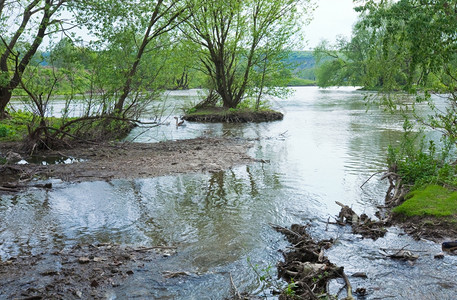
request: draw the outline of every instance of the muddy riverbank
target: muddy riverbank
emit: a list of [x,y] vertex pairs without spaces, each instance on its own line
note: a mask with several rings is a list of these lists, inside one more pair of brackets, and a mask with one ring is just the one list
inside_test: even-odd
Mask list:
[[0,148],[0,152],[5,153],[12,151],[22,156],[21,162],[31,161],[25,164],[9,164],[0,166],[1,170],[0,181],[7,192],[8,186],[13,190],[15,185],[19,187],[24,186],[18,182],[26,183],[37,178],[43,179],[54,178],[72,182],[120,179],[146,178],[180,173],[201,172],[218,172],[233,166],[251,163],[257,161],[247,154],[247,150],[252,146],[249,142],[239,139],[211,138],[199,138],[188,140],[170,141],[150,144],[136,143],[86,144],[75,145],[73,148],[59,151],[46,151],[39,153],[33,157],[21,152],[18,144],[3,144]]
[[[251,163],[257,161],[246,153],[252,145],[244,140],[219,138],[201,138],[188,140],[171,141],[152,144],[130,143],[88,145],[77,145],[71,149],[41,152],[33,157],[21,152],[19,144],[1,144],[0,149],[2,153],[14,152],[21,155],[21,161],[31,161],[26,164],[9,164],[1,166],[0,185],[3,193],[19,192],[31,187],[52,188],[52,185],[37,185],[35,180],[52,178],[70,182],[147,178],[179,173],[200,172],[219,172],[234,166]],[[150,247],[118,245],[114,244],[78,244],[70,248],[53,250],[35,254],[11,257],[5,261],[0,261],[0,298],[13,299],[108,299],[113,289],[122,289],[122,284],[135,273],[143,274],[157,271],[151,268],[155,261],[165,259],[175,252],[175,247],[162,246]],[[164,279],[190,275],[182,272],[169,272],[161,275]]]
[[[0,263],[0,299],[112,299],[112,290],[119,287],[131,276],[139,272],[148,273],[157,271],[149,267],[151,263],[160,259],[165,259],[175,252],[175,248],[163,246],[151,247],[139,247],[111,244],[77,245],[68,249],[56,250],[51,253],[44,253],[28,256],[13,257]],[[164,278],[170,278],[174,276],[185,276],[186,274],[169,272],[162,274]]]

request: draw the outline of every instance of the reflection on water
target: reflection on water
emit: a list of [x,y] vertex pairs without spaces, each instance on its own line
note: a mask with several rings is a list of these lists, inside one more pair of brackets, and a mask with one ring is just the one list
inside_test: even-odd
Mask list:
[[[258,286],[255,275],[246,262],[248,258],[262,266],[274,265],[281,255],[277,250],[286,246],[281,236],[270,228],[269,223],[287,226],[294,222],[310,222],[313,226],[313,234],[321,238],[330,235],[338,238],[338,243],[328,253],[332,261],[345,267],[346,273],[367,272],[368,279],[352,279],[354,287],[366,287],[370,293],[368,299],[382,298],[411,299],[411,295],[430,295],[430,299],[451,299],[456,290],[457,279],[452,276],[456,259],[447,256],[443,261],[436,261],[431,257],[440,250],[438,245],[426,241],[416,242],[392,227],[387,236],[374,242],[349,234],[348,229],[329,226],[329,232],[324,231],[328,216],[338,214],[337,201],[350,205],[357,211],[372,214],[383,200],[387,185],[376,177],[360,188],[367,178],[383,168],[387,146],[398,142],[402,133],[402,122],[400,117],[386,113],[381,107],[366,111],[364,93],[349,88],[322,90],[315,88],[298,88],[292,98],[274,103],[285,115],[284,121],[259,124],[208,124],[188,123],[186,128],[176,128],[173,123],[155,128],[136,128],[129,138],[141,142],[154,142],[167,139],[180,139],[204,136],[230,136],[252,140],[254,147],[249,151],[252,156],[270,162],[238,167],[222,172],[207,174],[187,174],[146,179],[68,184],[57,182],[51,191],[31,190],[19,195],[0,196],[0,254],[1,258],[65,247],[78,243],[111,242],[140,245],[173,245],[179,247],[177,255],[151,263],[150,272],[135,272],[124,285],[113,289],[113,293],[120,298],[132,297],[187,299],[220,299],[230,295],[229,272],[239,289],[255,290]],[[385,258],[378,253],[379,248],[400,248],[407,245],[411,249],[420,250],[421,257],[414,266]],[[175,97],[179,104],[195,100],[198,94],[194,91],[189,94],[181,92],[169,96],[169,102]],[[161,271],[189,271],[193,276],[175,279],[164,279]]]

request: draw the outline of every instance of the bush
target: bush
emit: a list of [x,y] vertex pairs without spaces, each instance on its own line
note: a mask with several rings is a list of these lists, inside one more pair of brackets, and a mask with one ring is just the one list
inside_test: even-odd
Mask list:
[[450,152],[450,148],[445,146],[438,154],[435,143],[429,140],[427,148],[423,138],[418,144],[415,139],[408,139],[406,138],[401,146],[396,148],[390,146],[388,150],[388,156],[387,160],[390,170],[398,174],[402,179],[404,183],[413,186],[414,189],[430,184],[448,185],[457,187],[457,166],[453,163],[449,163]]
[[0,138],[2,138],[6,137],[10,134],[10,130],[9,129],[6,125],[0,124]]

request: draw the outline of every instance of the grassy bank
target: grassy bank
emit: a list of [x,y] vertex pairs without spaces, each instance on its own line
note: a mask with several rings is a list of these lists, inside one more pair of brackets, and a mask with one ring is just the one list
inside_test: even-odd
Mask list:
[[136,124],[132,120],[120,118],[113,116],[100,116],[76,118],[61,118],[49,117],[41,118],[29,112],[16,111],[18,112],[11,112],[8,118],[0,120],[0,142],[4,143],[11,142],[17,142],[22,143],[24,149],[32,147],[30,150],[49,149],[53,149],[65,147],[70,147],[73,142],[98,142],[116,140],[124,138]]
[[434,240],[451,239],[457,239],[457,167],[451,146],[441,145],[439,150],[434,142],[422,140],[417,143],[408,135],[401,147],[389,149],[388,158],[389,172],[396,175],[392,178],[397,183],[391,197],[385,204],[392,205],[393,221],[415,237],[419,238],[426,237]]
[[397,214],[401,214],[408,217],[420,216],[437,217],[437,218],[444,217],[457,217],[457,192],[438,185],[428,185],[411,192],[405,197],[407,199],[402,204],[394,208],[393,212]]
[[305,79],[296,77],[295,77],[289,81],[287,85],[290,86],[317,86],[317,82],[314,80]]
[[408,234],[418,239],[425,238],[439,242],[456,240],[457,236],[457,192],[436,184],[430,184],[417,189],[406,195],[406,200],[400,205],[392,209],[393,215],[393,222],[403,228]]

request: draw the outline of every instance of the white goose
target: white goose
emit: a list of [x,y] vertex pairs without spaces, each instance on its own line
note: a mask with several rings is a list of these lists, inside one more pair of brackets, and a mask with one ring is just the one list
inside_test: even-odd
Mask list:
[[184,120],[179,121],[179,118],[178,117],[174,117],[174,118],[176,121],[176,126],[177,128],[179,127],[183,127],[187,125],[184,124]]

